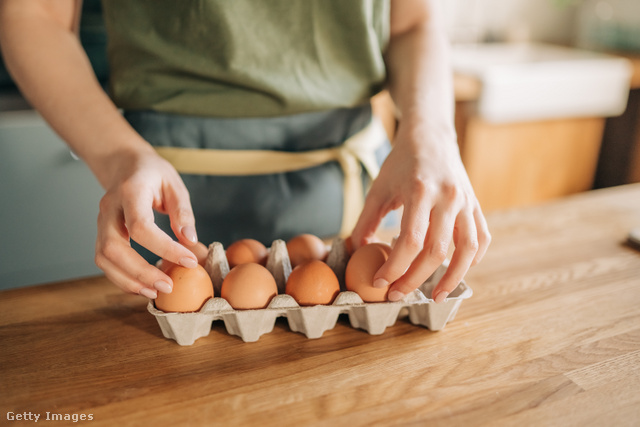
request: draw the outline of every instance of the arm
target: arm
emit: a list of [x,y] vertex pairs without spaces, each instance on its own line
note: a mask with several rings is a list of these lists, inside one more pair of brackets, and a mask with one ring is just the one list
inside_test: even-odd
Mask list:
[[389,90],[400,114],[398,126],[392,150],[382,167],[368,194],[363,211],[352,235],[354,245],[358,247],[371,240],[382,218],[391,210],[404,207],[399,238],[387,261],[374,276],[374,287],[384,287],[390,283],[389,300],[398,300],[421,285],[446,258],[451,240],[455,247],[449,268],[433,292],[432,297],[439,303],[458,285],[472,264],[479,262],[486,251],[491,238],[483,215],[460,158],[454,124],[454,102],[452,76],[449,66],[448,47],[436,2],[428,0],[391,0],[391,41],[385,58],[389,79]]
[[170,278],[144,261],[130,246],[129,237],[165,259],[190,266],[196,263],[193,253],[160,230],[154,223],[153,209],[163,210],[170,214],[173,230],[185,245],[192,245],[196,240],[193,215],[187,191],[176,171],[154,152],[153,148],[132,129],[99,85],[77,36],[81,0],[0,0],[0,45],[4,59],[14,80],[25,96],[51,126],[88,165],[106,192],[100,204],[96,250],[96,263],[114,283],[127,291],[154,297],[156,292],[153,288],[169,291],[172,284]]

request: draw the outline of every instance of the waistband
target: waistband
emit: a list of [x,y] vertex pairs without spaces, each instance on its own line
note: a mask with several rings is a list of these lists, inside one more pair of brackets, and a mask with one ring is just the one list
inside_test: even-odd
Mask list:
[[147,139],[153,146],[166,146],[192,148],[205,148],[239,150],[250,150],[305,151],[341,145],[348,138],[364,128],[371,121],[372,113],[370,104],[365,104],[360,106],[274,117],[231,118],[198,116],[151,111],[125,111],[124,115],[131,125]]

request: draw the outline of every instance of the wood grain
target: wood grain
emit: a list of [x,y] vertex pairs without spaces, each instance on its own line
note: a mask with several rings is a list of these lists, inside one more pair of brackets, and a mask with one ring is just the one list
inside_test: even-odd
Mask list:
[[[227,425],[436,426],[534,426],[637,425],[640,413],[640,253],[624,244],[628,229],[640,225],[640,184],[585,193],[527,209],[497,211],[487,216],[494,239],[484,261],[472,269],[466,279],[475,295],[463,303],[455,320],[438,333],[400,321],[377,337],[352,329],[344,318],[321,338],[313,341],[288,330],[287,322],[279,320],[274,330],[255,343],[247,343],[227,334],[222,323],[215,321],[210,335],[185,348],[163,338],[155,319],[146,311],[144,298],[123,294],[103,277],[0,292],[0,414],[6,426],[6,412],[93,414],[91,425]],[[389,230],[381,234],[388,237],[397,231]]]

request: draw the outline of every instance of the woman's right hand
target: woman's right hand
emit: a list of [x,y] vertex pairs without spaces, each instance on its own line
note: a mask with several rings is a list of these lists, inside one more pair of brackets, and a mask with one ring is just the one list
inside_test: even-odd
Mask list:
[[[107,278],[126,292],[138,294],[154,299],[158,292],[170,293],[173,286],[172,280],[163,272],[143,259],[131,246],[130,238],[165,260],[190,268],[196,267],[198,262],[196,256],[188,247],[194,248],[198,244],[194,218],[188,192],[180,176],[172,166],[152,150],[141,152],[114,155],[105,165],[116,165],[115,171],[106,186],[107,190],[100,202],[95,260],[96,265],[104,272]],[[175,241],[154,223],[154,210],[169,215],[172,229],[180,242]]]

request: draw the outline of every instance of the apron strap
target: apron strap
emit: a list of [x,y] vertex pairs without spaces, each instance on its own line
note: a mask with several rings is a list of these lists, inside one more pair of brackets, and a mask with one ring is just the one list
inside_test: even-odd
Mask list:
[[379,168],[374,152],[386,141],[386,132],[380,121],[374,117],[368,126],[346,140],[341,146],[300,152],[288,152],[269,150],[234,150],[200,149],[177,147],[154,147],[157,153],[171,163],[179,173],[188,174],[231,176],[262,175],[295,171],[313,167],[332,161],[337,161],[344,172],[344,199],[343,216],[340,237],[348,237],[357,221],[364,204],[363,190],[361,176],[361,163],[372,180],[378,176]]

